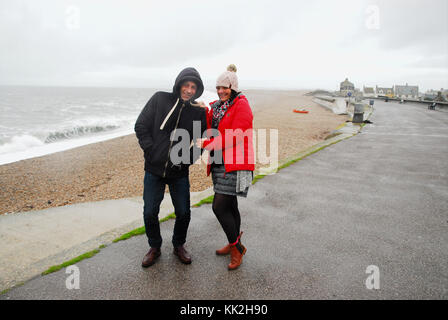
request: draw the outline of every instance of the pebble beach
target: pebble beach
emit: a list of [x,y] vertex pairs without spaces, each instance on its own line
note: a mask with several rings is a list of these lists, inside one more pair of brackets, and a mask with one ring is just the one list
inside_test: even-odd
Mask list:
[[[101,142],[87,145],[69,150],[35,158],[20,161],[0,166],[0,214],[7,214],[37,210],[83,202],[116,199],[141,196],[143,191],[144,162],[143,155],[135,135],[133,134]],[[322,141],[334,130],[349,119],[347,115],[338,115],[312,102],[312,96],[304,95],[309,91],[245,90],[245,94],[252,108],[254,116],[254,129],[278,129],[278,143],[279,159],[286,159]],[[206,166],[204,162],[195,164],[190,167],[190,183],[192,192],[204,190],[212,186],[211,177],[206,177]],[[306,114],[293,113],[294,108],[303,108],[310,112]],[[258,162],[255,169],[259,169],[262,165]]]

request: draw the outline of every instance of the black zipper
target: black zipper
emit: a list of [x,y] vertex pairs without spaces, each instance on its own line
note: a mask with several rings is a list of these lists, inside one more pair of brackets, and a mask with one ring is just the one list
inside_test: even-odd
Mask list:
[[[172,147],[174,141],[170,139],[170,145],[169,147],[167,159],[165,165],[163,175],[163,179],[166,175],[166,172],[169,160],[170,154]],[[180,118],[180,116],[185,105],[185,103],[182,103],[182,105],[178,115],[174,131],[173,135],[173,139],[174,138],[178,125]]]

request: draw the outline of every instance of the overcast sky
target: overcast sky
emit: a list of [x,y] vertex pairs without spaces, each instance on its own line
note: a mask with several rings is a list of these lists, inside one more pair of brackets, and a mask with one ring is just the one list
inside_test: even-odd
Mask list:
[[180,70],[188,66],[195,67],[201,74],[207,87],[213,88],[217,77],[231,62],[237,66],[241,89],[254,87],[338,89],[339,83],[347,77],[359,88],[363,86],[390,86],[397,84],[419,85],[420,90],[448,88],[448,0],[350,0],[284,1],[244,0],[234,1],[190,0],[186,1],[110,0],[52,0],[0,0],[0,84],[86,86],[169,87]]

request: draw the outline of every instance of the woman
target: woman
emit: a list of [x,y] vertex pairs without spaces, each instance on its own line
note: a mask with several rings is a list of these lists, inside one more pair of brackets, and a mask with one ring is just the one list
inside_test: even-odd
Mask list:
[[[240,232],[241,218],[238,208],[237,196],[247,197],[249,187],[252,181],[254,168],[254,159],[252,135],[253,123],[253,115],[247,99],[238,90],[238,80],[236,74],[236,69],[235,65],[230,65],[224,73],[219,76],[216,83],[216,87],[219,100],[210,103],[211,108],[207,113],[207,127],[214,130],[208,130],[207,139],[198,139],[196,146],[207,149],[210,153],[209,162],[207,168],[207,176],[211,171],[215,194],[212,208],[227,237],[229,244],[216,251],[216,255],[226,255],[230,253],[232,259],[227,269],[234,270],[241,265],[246,249],[241,242],[241,236],[243,232]],[[217,134],[212,136],[209,131],[213,131]]]

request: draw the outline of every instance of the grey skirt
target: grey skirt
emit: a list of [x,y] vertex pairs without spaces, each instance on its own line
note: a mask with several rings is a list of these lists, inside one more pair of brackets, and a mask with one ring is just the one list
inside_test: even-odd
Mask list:
[[252,181],[253,176],[252,171],[235,171],[226,173],[224,165],[213,165],[212,170],[212,179],[215,193],[238,196],[247,197],[248,191]]

